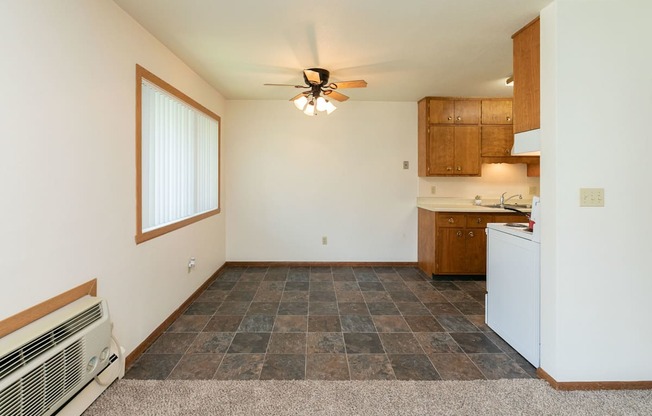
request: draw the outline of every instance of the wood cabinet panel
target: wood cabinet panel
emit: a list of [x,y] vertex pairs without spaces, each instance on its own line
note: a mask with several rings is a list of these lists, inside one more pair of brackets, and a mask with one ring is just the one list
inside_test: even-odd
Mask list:
[[464,228],[439,228],[437,231],[437,242],[438,252],[436,269],[436,273],[441,274],[460,274],[468,272],[467,271],[466,241]]
[[452,126],[432,125],[430,131],[428,150],[429,156],[429,164],[428,175],[449,175],[454,173],[455,159],[455,127]]
[[465,227],[466,221],[466,214],[462,213],[437,213],[436,218],[436,223],[437,227],[453,227],[451,228]]
[[539,17],[512,36],[513,44],[514,97],[513,101],[514,125],[514,132],[518,133],[540,128],[540,32]]
[[457,126],[455,129],[455,173],[461,175],[480,175],[481,171],[480,154],[480,140],[479,127],[473,126]]
[[514,138],[512,126],[481,126],[481,153],[482,157],[507,157],[511,156],[511,151],[514,142]]
[[429,104],[429,124],[455,124],[455,102],[451,100],[431,99],[428,104]]
[[428,275],[434,274],[435,268],[435,245],[436,231],[435,227],[436,213],[423,209],[418,209],[418,267]]
[[465,236],[466,244],[465,248],[466,268],[466,273],[481,274],[486,274],[486,236],[484,228],[467,228],[465,231]]
[[481,107],[482,116],[481,121],[482,124],[500,125],[512,125],[512,99],[506,99],[504,100],[482,100]]
[[481,107],[479,100],[459,100],[454,102],[455,104],[455,124],[468,124],[475,125],[479,124],[480,120]]
[[467,228],[486,228],[486,224],[489,223],[494,222],[494,215],[490,214],[465,214],[465,224]]

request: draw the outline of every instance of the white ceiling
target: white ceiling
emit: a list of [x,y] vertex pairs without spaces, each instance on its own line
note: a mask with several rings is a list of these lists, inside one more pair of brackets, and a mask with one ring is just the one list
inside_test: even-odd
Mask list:
[[113,0],[228,99],[288,99],[298,93],[293,88],[262,86],[266,83],[303,84],[302,68],[322,67],[331,71],[331,81],[366,79],[368,88],[340,90],[356,101],[416,101],[425,96],[512,96],[511,87],[505,86],[504,80],[512,71],[512,34],[533,19],[551,0],[326,0]]

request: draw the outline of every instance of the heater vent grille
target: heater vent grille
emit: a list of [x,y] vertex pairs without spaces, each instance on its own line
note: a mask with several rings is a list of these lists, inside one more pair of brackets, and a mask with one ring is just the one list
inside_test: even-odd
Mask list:
[[84,337],[70,345],[19,379],[0,393],[0,416],[32,416],[43,415],[60,399],[78,386],[84,374],[85,360],[85,346]]
[[32,361],[45,352],[50,350],[67,339],[78,333],[92,324],[102,318],[102,307],[100,302],[58,325],[51,330],[44,333],[0,358],[0,379],[4,378],[15,371],[25,366]]

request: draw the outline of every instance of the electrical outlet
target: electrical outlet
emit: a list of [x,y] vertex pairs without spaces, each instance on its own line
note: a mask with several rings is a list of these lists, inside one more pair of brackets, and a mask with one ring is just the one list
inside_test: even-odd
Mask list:
[[409,169],[409,161],[403,161],[403,169]]
[[431,186],[431,194],[434,195],[436,194],[436,186]]
[[188,262],[188,272],[189,272],[193,269],[194,269],[196,265],[196,261],[195,257],[191,257]]
[[328,240],[327,236],[323,236],[322,239],[322,245],[326,245],[328,244]]
[[580,207],[604,207],[604,188],[580,188]]

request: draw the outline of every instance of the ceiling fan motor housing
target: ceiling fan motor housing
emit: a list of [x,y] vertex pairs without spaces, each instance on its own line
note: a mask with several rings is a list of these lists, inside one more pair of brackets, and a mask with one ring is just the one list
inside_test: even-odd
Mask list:
[[[310,71],[313,71],[318,73],[320,77],[320,82],[317,86],[326,86],[328,83],[329,78],[329,74],[330,74],[328,70],[321,68],[309,68],[306,70]],[[303,76],[306,83],[306,85],[316,85],[308,79],[304,70]]]

